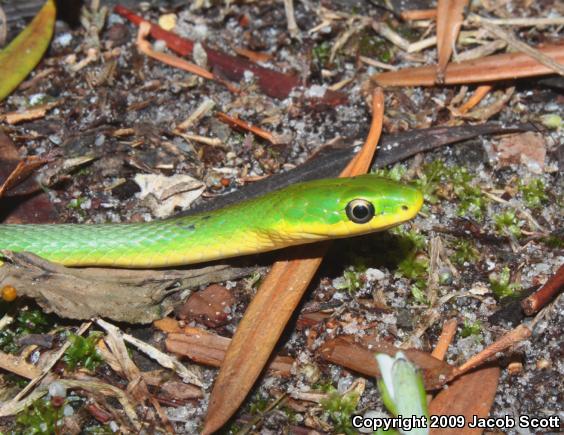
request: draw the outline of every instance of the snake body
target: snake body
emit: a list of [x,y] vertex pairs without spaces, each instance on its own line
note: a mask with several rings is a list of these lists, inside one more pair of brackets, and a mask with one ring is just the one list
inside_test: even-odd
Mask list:
[[261,252],[323,240],[363,234],[388,228],[413,218],[422,206],[422,194],[415,188],[371,175],[349,178],[325,179],[297,184],[274,192],[211,212],[141,223],[0,225],[0,250],[19,252],[30,252],[54,262],[69,266],[99,266],[141,268],[163,267],[195,263]]

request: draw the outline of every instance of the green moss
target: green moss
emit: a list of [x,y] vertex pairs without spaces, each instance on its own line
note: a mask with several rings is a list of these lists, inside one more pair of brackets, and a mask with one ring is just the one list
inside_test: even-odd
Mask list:
[[[439,202],[441,198],[449,198],[453,197],[459,201],[458,214],[462,216],[471,216],[478,219],[482,219],[487,206],[487,198],[482,193],[480,187],[475,185],[474,177],[468,171],[465,167],[457,166],[447,166],[443,160],[439,159],[423,165],[418,177],[414,182],[418,188],[422,191],[426,203],[435,204]],[[399,181],[404,177],[407,171],[406,167],[401,164],[397,164],[389,168],[374,170],[374,173],[381,176]]]
[[83,429],[83,433],[85,434],[92,435],[115,435],[115,432],[111,429],[109,425],[95,425],[97,426],[92,425],[94,426],[89,426]]
[[80,367],[93,371],[103,362],[102,358],[96,348],[97,341],[102,337],[102,333],[98,332],[91,332],[87,338],[77,335],[71,333],[68,338],[71,343],[70,347],[66,350],[62,360],[66,363],[68,369],[72,371],[79,367]]
[[422,280],[418,280],[412,285],[411,289],[411,293],[416,302],[423,305],[428,305],[429,303],[425,290],[426,286],[426,282]]
[[16,423],[18,427],[16,433],[24,435],[36,435],[40,434],[50,435],[60,432],[56,429],[62,425],[61,417],[62,415],[61,408],[57,408],[52,405],[51,401],[41,398],[34,402],[17,415],[16,419]]
[[32,309],[28,310],[21,310],[16,317],[14,323],[0,332],[0,348],[3,352],[12,353],[16,353],[20,347],[17,343],[17,340],[22,336],[35,333],[45,333],[50,328],[50,322],[47,315],[40,310],[36,309]]
[[7,386],[14,386],[20,389],[22,389],[27,386],[29,380],[12,373],[6,373],[3,377],[4,381]]
[[387,63],[391,60],[392,54],[388,46],[388,44],[384,39],[377,36],[370,32],[363,32],[360,36],[358,43],[358,47],[359,55],[368,57],[372,58],[376,58],[382,62]]
[[508,210],[503,213],[499,214],[494,217],[495,226],[499,234],[507,236],[513,236],[519,238],[521,234],[520,224],[513,210]]
[[471,336],[480,336],[482,332],[482,328],[483,328],[480,322],[479,321],[471,322],[467,320],[465,320],[461,332],[461,336],[464,338]]
[[444,161],[439,159],[427,164],[423,166],[421,173],[416,183],[423,193],[426,201],[432,204],[438,203],[441,197],[446,197],[453,195],[460,202],[458,210],[458,214],[462,216],[471,216],[478,219],[482,219],[487,206],[487,198],[483,195],[479,186],[474,185],[474,178],[465,167],[457,166],[446,166]]
[[235,422],[231,423],[226,430],[226,433],[230,435],[235,435],[240,433],[243,428],[239,423]]
[[356,293],[361,288],[363,283],[362,276],[363,271],[358,271],[353,268],[348,268],[350,269],[345,270],[343,275],[345,282],[345,288],[351,293]]
[[459,266],[463,266],[465,262],[471,263],[479,258],[479,253],[471,241],[460,239],[455,242],[453,246],[454,252],[451,257],[454,263]]
[[457,194],[460,201],[458,212],[459,216],[472,216],[479,220],[483,219],[485,211],[487,207],[487,202],[486,198],[482,193],[479,187],[468,184],[460,185],[460,190]]
[[563,124],[562,118],[557,114],[546,114],[542,116],[541,117],[541,121],[544,126],[551,129],[558,129],[562,128]]
[[419,255],[415,252],[410,253],[406,258],[399,263],[397,272],[401,275],[409,279],[416,280],[427,276],[428,271],[429,261],[425,256]]
[[360,398],[357,392],[348,392],[344,394],[341,394],[333,388],[327,399],[321,401],[322,408],[328,415],[334,426],[334,433],[344,433],[348,435],[356,434],[357,432],[352,426],[351,420],[352,416],[356,409]]
[[86,200],[86,198],[82,197],[77,197],[79,198],[75,198],[71,199],[67,205],[67,208],[77,210],[81,209],[82,204],[84,204]]
[[20,328],[22,328],[22,332],[24,331],[30,333],[38,333],[45,332],[49,324],[50,323],[46,314],[40,310],[36,309],[31,309],[29,310],[25,310],[20,313],[17,318],[17,322]]
[[398,163],[389,168],[380,168],[373,171],[374,174],[384,178],[388,178],[398,182],[401,181],[407,171],[406,166],[400,163]]
[[449,172],[442,160],[437,160],[424,165],[421,173],[419,177],[415,182],[422,192],[426,202],[433,204],[437,203],[439,200],[437,193],[441,183],[447,180],[449,175]]
[[397,243],[401,253],[408,253],[414,251],[420,251],[425,249],[426,243],[426,239],[423,235],[418,232],[414,230],[406,230],[404,226],[398,226],[389,231],[398,237]]
[[298,417],[298,413],[294,410],[288,406],[282,406],[281,409],[287,417],[289,424],[299,424],[300,422],[299,418]]
[[519,284],[513,283],[510,282],[510,270],[506,265],[499,274],[492,274],[489,276],[490,286],[495,296],[499,299],[507,298],[511,298],[515,297],[518,293],[521,287]]
[[419,233],[412,230],[406,232],[402,227],[398,227],[390,231],[399,236],[396,243],[398,248],[396,252],[390,252],[390,254],[397,258],[397,268],[396,273],[400,276],[404,277],[413,281],[411,289],[412,294],[416,301],[423,304],[427,303],[425,290],[427,285],[427,281],[429,262],[429,258],[424,254],[425,249],[426,239]]
[[563,249],[564,247],[564,238],[561,236],[552,234],[547,236],[540,239],[547,247],[555,249]]
[[313,59],[316,64],[321,68],[325,66],[328,61],[330,57],[331,45],[328,41],[324,41],[314,47],[312,51]]
[[5,329],[0,332],[0,349],[4,352],[14,354],[19,350],[19,346],[16,342],[16,334],[13,330],[9,329]]
[[76,177],[82,177],[87,176],[91,174],[91,168],[89,167],[83,167],[79,169],[78,169],[75,174]]
[[519,189],[523,197],[523,199],[528,208],[532,209],[536,209],[540,208],[548,201],[548,197],[546,191],[546,187],[541,179],[535,179],[526,184],[520,183]]
[[410,279],[418,279],[426,276],[428,269],[428,259],[423,255],[418,254],[425,249],[425,238],[420,234],[412,230],[408,231],[403,230],[403,228],[399,227],[391,231],[400,236],[398,243],[401,256],[398,263],[398,267],[397,271],[400,275]]
[[268,400],[257,395],[251,403],[249,407],[250,409],[250,413],[254,415],[262,414],[263,413],[268,409],[269,405],[269,404]]

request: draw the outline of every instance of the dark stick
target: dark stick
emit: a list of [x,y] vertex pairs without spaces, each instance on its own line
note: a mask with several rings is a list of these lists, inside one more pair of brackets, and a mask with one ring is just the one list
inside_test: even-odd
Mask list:
[[[428,151],[445,145],[452,144],[484,135],[516,133],[523,131],[535,130],[535,126],[531,124],[524,124],[506,127],[495,123],[489,123],[480,125],[469,125],[453,127],[437,127],[408,131],[396,134],[386,135],[381,138],[376,156],[371,169],[381,168],[387,165],[402,161],[419,153]],[[195,213],[215,210],[231,204],[256,197],[271,191],[283,188],[296,183],[315,179],[336,177],[357,151],[355,147],[329,148],[323,149],[303,164],[289,171],[272,175],[266,178],[244,186],[232,192],[216,197],[212,200],[199,203],[179,215],[190,215]]]

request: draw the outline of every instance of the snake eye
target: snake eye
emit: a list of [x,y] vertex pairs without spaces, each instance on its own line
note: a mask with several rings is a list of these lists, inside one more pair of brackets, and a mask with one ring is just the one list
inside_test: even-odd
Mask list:
[[374,206],[369,202],[365,200],[361,199],[354,199],[347,204],[346,208],[346,212],[347,216],[352,222],[360,224],[366,223],[371,220],[375,213]]

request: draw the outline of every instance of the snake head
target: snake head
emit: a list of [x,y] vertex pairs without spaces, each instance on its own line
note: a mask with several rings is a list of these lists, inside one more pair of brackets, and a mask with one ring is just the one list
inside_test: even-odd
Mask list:
[[415,217],[423,205],[423,195],[416,188],[387,179],[368,174],[350,178],[328,179],[318,180],[290,187],[277,205],[280,218],[274,225],[280,235],[319,240],[323,239],[353,236],[383,230],[405,222]]

